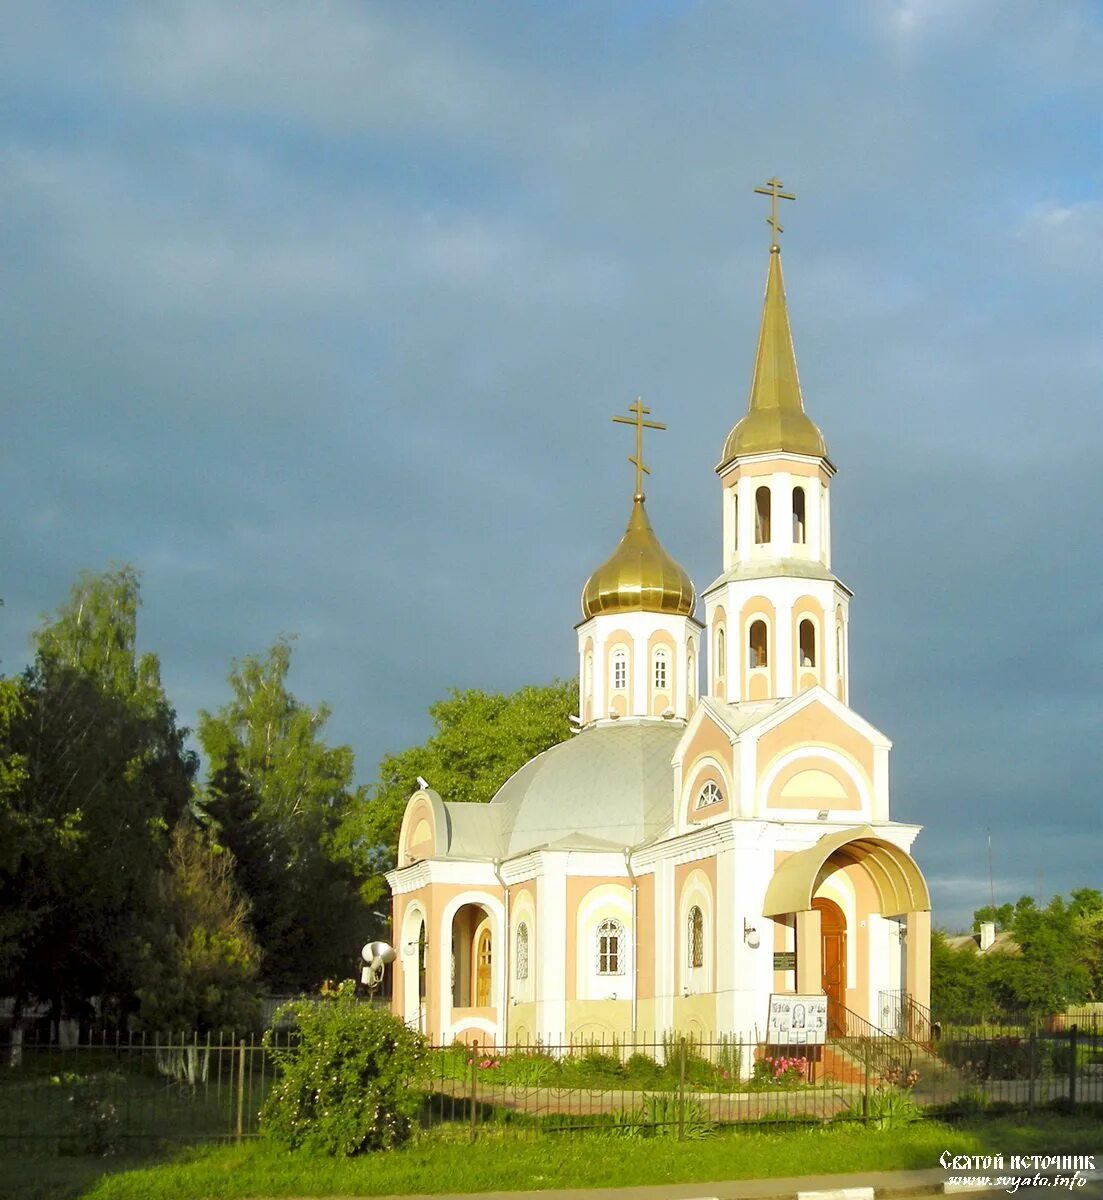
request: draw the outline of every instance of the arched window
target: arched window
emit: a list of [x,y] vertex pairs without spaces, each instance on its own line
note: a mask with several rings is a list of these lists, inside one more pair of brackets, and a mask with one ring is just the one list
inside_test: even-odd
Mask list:
[[623,949],[624,927],[619,921],[607,917],[597,927],[597,958],[599,975],[624,975],[624,960]]
[[738,492],[733,489],[732,504],[733,539],[732,540],[733,550],[738,550],[739,546],[739,507]]
[[806,525],[805,512],[806,504],[804,487],[794,486],[792,493],[792,539],[795,544],[804,544],[806,540]]
[[418,992],[419,1000],[424,1000],[427,994],[426,983],[427,953],[426,921],[422,920],[419,926],[417,945],[418,967]]
[[491,1002],[492,968],[492,940],[489,928],[482,931],[478,938],[476,952],[476,969],[474,1007],[488,1007]]
[[766,622],[758,618],[750,625],[748,642],[749,664],[751,668],[763,668],[768,666],[768,638]]
[[669,671],[669,653],[667,649],[660,647],[655,650],[653,658],[653,683],[655,691],[664,692],[668,689]]
[[687,961],[690,968],[701,968],[704,964],[704,918],[700,906],[694,905],[689,910],[687,922]]
[[517,980],[527,980],[529,972],[529,932],[527,923],[523,921],[517,925],[515,944],[515,976]]
[[687,654],[687,686],[688,694],[691,699],[696,699],[698,686],[695,656],[691,649]]
[[708,781],[702,788],[698,795],[696,807],[699,809],[723,802],[724,797],[720,788],[714,781]]
[[800,622],[799,629],[799,658],[801,667],[815,668],[817,660],[816,653],[816,632],[814,623],[810,619],[805,619]]
[[619,646],[613,653],[613,691],[624,691],[627,687],[627,652],[625,648]]
[[756,490],[755,499],[755,540],[757,544],[768,544],[771,539],[771,495],[769,486],[761,486]]
[[593,655],[592,651],[587,651],[584,662],[584,697],[589,700],[592,696],[593,674]]
[[844,652],[843,629],[842,625],[838,624],[836,628],[836,653],[837,657],[836,668],[838,674],[842,675],[844,668]]
[[724,628],[722,626],[717,629],[716,636],[716,664],[715,673],[717,678],[723,678],[725,674],[726,653]]

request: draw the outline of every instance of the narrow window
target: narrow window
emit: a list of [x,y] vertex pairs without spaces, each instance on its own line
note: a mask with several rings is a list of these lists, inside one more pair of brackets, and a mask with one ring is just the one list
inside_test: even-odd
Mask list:
[[516,935],[515,958],[515,975],[517,980],[527,980],[529,972],[529,932],[527,923],[523,921],[518,924]]
[[627,686],[627,653],[625,649],[619,648],[614,652],[613,661],[613,690],[618,691],[624,691]]
[[768,666],[768,654],[767,627],[765,622],[760,619],[752,622],[749,631],[749,664],[751,668],[763,668]]
[[584,662],[584,697],[589,700],[592,696],[593,666],[593,655],[592,651],[587,651]]
[[620,922],[608,917],[599,924],[597,932],[598,975],[620,975],[624,973],[622,946],[624,929]]
[[725,648],[725,633],[722,626],[717,630],[716,639],[716,674],[717,678],[723,678],[725,674],[725,663],[726,659]]
[[739,505],[738,492],[733,489],[732,517],[733,525],[733,550],[738,550],[739,546]]
[[721,790],[715,782],[709,781],[704,785],[699,794],[696,807],[699,809],[723,802],[723,795]]
[[488,1007],[491,1002],[492,970],[492,943],[490,930],[485,928],[478,938],[476,954],[476,973],[474,1007]]
[[769,486],[760,486],[756,492],[755,531],[755,540],[757,544],[768,544],[771,539],[771,498]]
[[794,544],[804,544],[806,540],[805,509],[806,505],[804,487],[794,486],[792,493],[792,522],[793,528],[792,537]]
[[688,693],[691,699],[696,699],[698,684],[696,670],[696,664],[693,652],[689,651],[687,655],[687,685]]
[[811,620],[805,619],[800,622],[799,631],[799,650],[801,667],[816,668],[816,637],[815,626]]
[[665,692],[668,686],[669,664],[667,649],[660,648],[655,651],[654,658],[654,668],[653,675],[655,692]]
[[836,667],[837,673],[842,676],[844,668],[844,657],[843,628],[840,623],[836,629],[836,648],[837,660]]
[[704,964],[704,922],[702,910],[695,905],[690,908],[687,921],[688,947],[687,960],[690,968],[701,968]]

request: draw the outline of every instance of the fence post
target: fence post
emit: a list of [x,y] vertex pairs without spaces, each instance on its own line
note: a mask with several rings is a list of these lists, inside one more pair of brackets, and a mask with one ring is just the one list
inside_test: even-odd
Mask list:
[[1035,1025],[1031,1030],[1028,1043],[1028,1065],[1029,1077],[1028,1100],[1028,1111],[1033,1113],[1035,1106],[1037,1078],[1037,1030]]
[[862,1109],[863,1121],[868,1122],[870,1115],[870,1075],[872,1068],[872,1056],[867,1054],[863,1066],[863,1088]]
[[685,1126],[685,1088],[686,1076],[687,1038],[683,1035],[679,1040],[678,1100],[678,1140],[684,1140]]
[[245,1039],[240,1039],[239,1044],[237,1089],[236,1100],[236,1111],[235,1140],[240,1141],[243,1135],[244,1095],[246,1048]]
[[471,1114],[470,1141],[475,1142],[477,1134],[477,1082],[479,1065],[479,1044],[476,1039],[472,1044],[470,1100]]
[[1075,1105],[1077,1100],[1077,1069],[1078,1047],[1078,1026],[1075,1022],[1069,1029],[1069,1046],[1070,1050],[1069,1073],[1069,1091],[1068,1096],[1070,1105]]

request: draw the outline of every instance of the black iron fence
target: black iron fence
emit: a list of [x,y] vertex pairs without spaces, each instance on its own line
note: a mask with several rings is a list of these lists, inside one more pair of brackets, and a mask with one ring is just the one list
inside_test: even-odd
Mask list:
[[[1103,1032],[1033,1028],[1027,1033],[982,1034],[968,1029],[945,1030],[935,1046],[888,1034],[857,1020],[825,1046],[766,1046],[720,1035],[692,1039],[669,1034],[623,1042],[593,1040],[496,1048],[472,1043],[431,1049],[426,1077],[410,1083],[422,1091],[421,1124],[426,1137],[476,1138],[491,1132],[539,1135],[580,1130],[693,1138],[720,1127],[857,1121],[880,1126],[920,1117],[1103,1103]],[[0,1065],[0,1153],[98,1152],[125,1144],[253,1138],[260,1130],[259,1112],[275,1075],[272,1051],[257,1038],[179,1036],[164,1038],[92,1037],[69,1047],[25,1041],[14,1060]],[[281,1049],[293,1034],[270,1034]]]

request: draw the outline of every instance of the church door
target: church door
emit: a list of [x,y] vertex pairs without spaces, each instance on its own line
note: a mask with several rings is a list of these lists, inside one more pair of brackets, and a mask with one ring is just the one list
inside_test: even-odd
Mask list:
[[818,898],[813,901],[813,908],[820,912],[821,928],[821,949],[822,987],[828,998],[828,1034],[834,1036],[845,1035],[845,1006],[847,982],[847,938],[845,917],[840,907],[831,900]]
[[492,955],[491,933],[489,928],[484,928],[477,938],[475,1007],[489,1007],[491,1003]]

